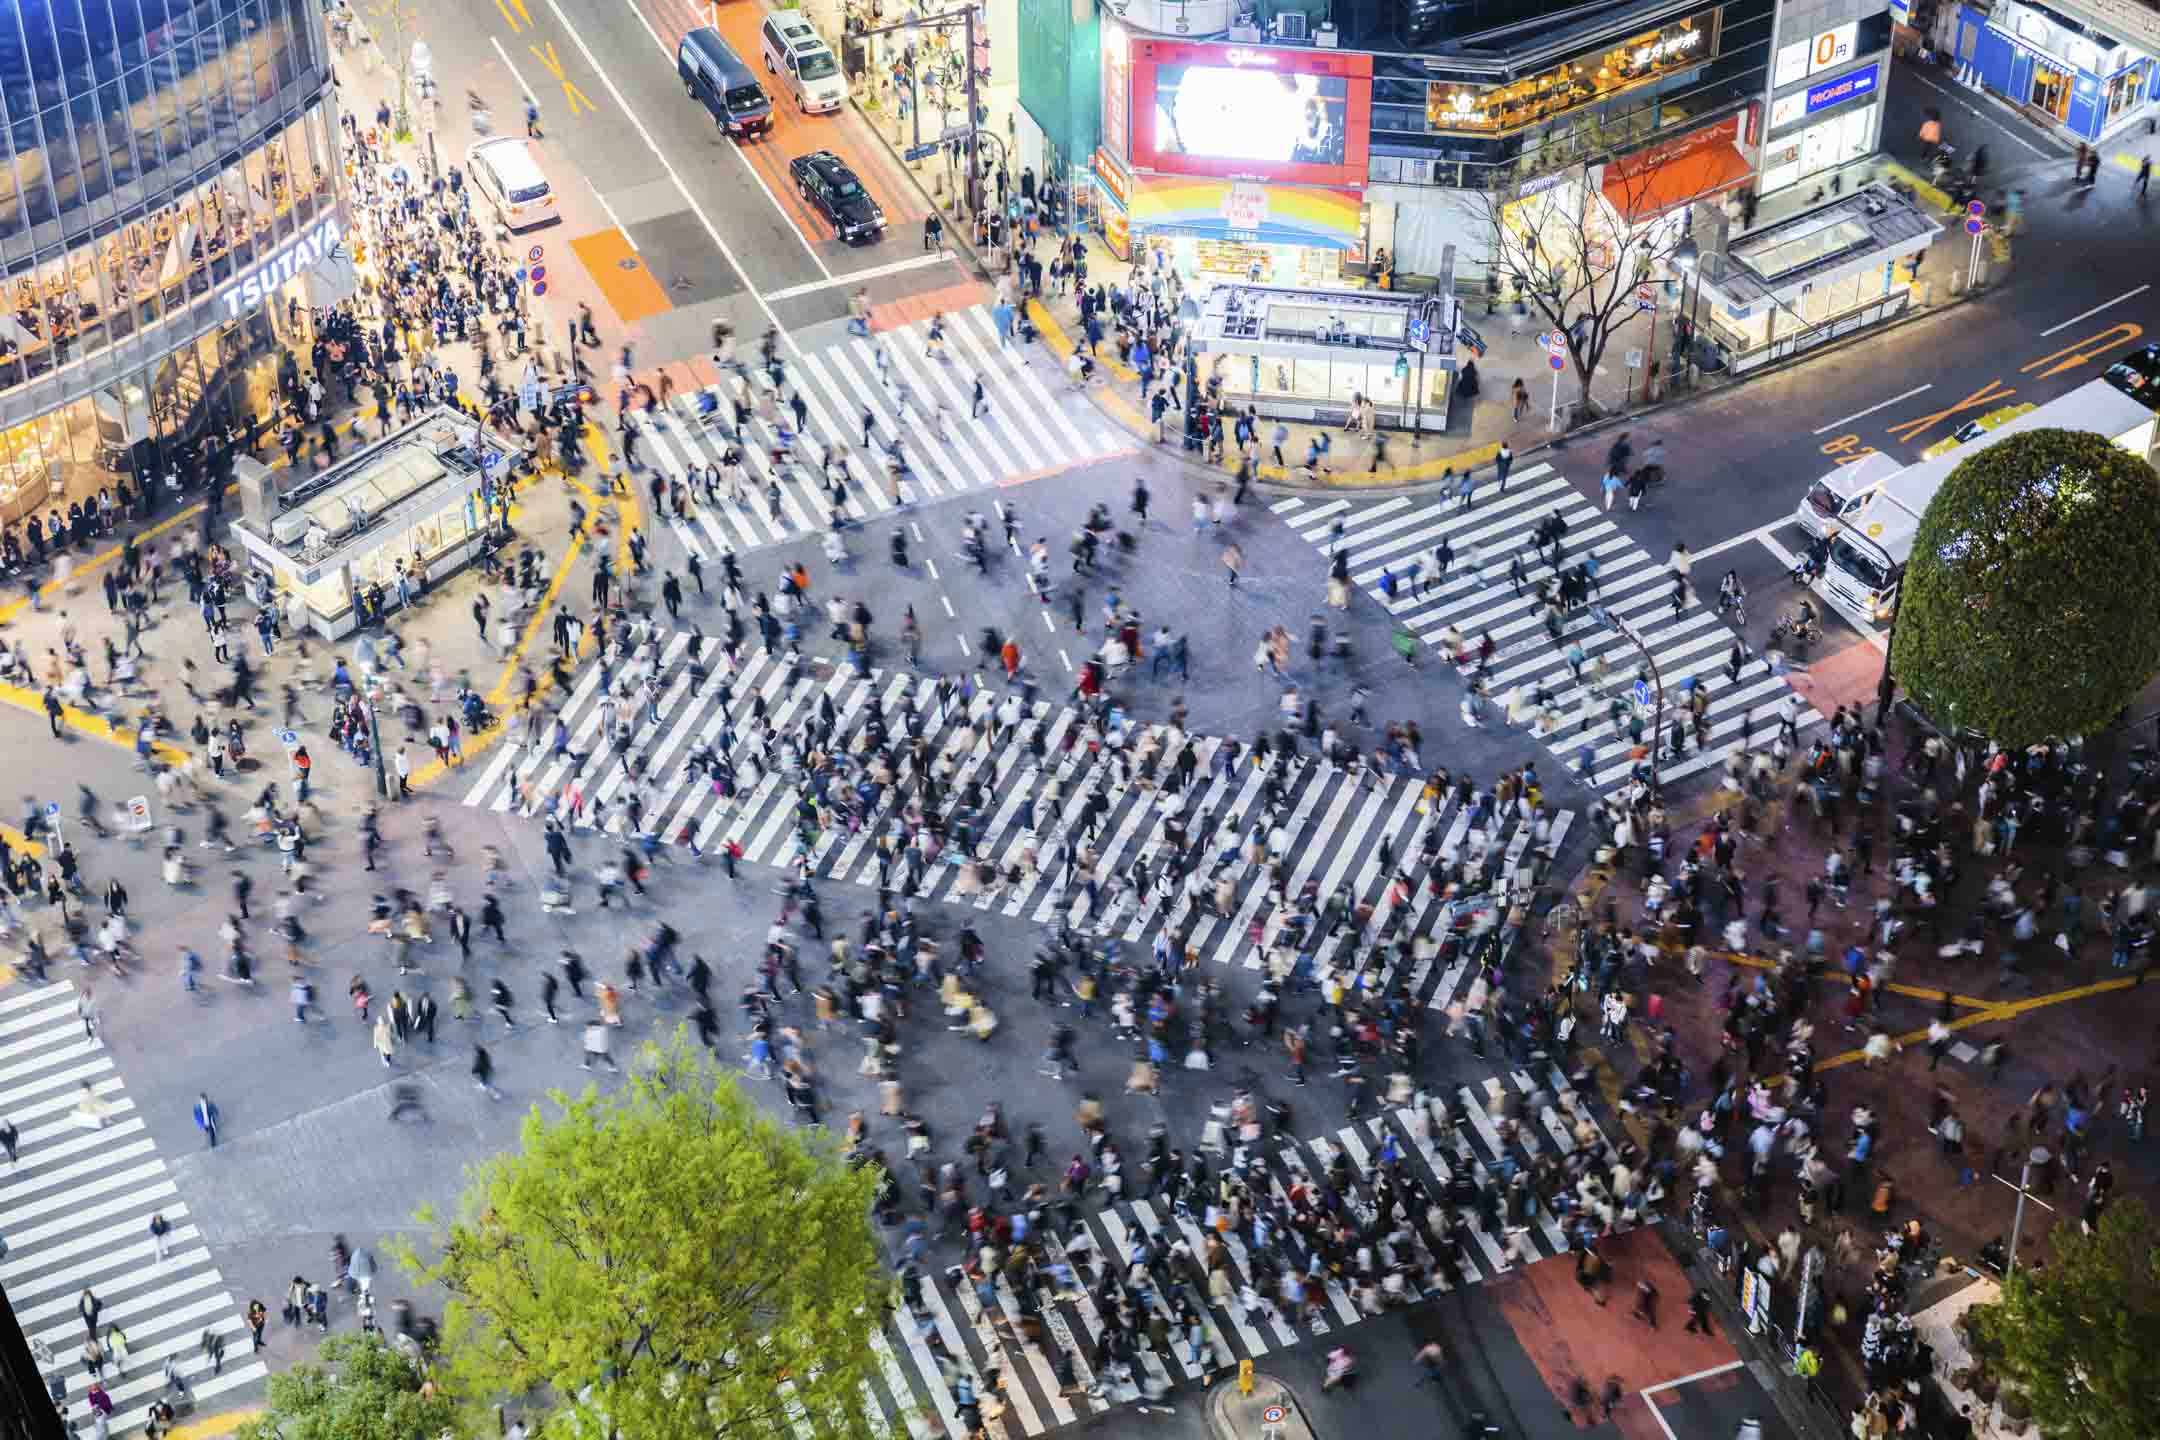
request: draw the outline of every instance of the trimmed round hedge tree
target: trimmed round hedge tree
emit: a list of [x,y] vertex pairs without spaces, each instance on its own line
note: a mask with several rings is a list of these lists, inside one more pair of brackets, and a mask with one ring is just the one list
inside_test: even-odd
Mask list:
[[2160,478],[2146,461],[2091,433],[2040,428],[2014,435],[1975,452],[1953,469],[1921,520],[1904,581],[1893,644],[1893,677],[1937,724],[1974,730],[2005,746],[2023,746],[2051,736],[2086,735],[2105,727],[2160,670]]

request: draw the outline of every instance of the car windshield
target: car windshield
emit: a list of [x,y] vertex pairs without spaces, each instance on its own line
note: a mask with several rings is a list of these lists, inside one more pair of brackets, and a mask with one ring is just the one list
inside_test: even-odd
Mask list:
[[1835,494],[1827,485],[1819,481],[1808,492],[1807,501],[1813,510],[1826,517],[1833,517],[1837,514],[1840,502]]
[[819,80],[833,76],[837,70],[836,60],[829,51],[819,50],[803,56],[799,62],[798,73],[805,80]]
[[767,103],[761,88],[754,83],[733,89],[727,92],[724,98],[725,105],[731,111],[747,111],[763,108]]
[[862,189],[855,177],[845,171],[830,174],[828,178],[834,194],[840,199],[852,199],[862,194]]

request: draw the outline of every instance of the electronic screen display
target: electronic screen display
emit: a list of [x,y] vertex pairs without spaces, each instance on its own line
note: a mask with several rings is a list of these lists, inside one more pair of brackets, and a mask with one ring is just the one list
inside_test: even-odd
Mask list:
[[1349,82],[1340,77],[1199,64],[1159,65],[1154,78],[1153,152],[1167,164],[1173,156],[1243,163],[1269,168],[1295,164],[1338,165],[1345,164]]

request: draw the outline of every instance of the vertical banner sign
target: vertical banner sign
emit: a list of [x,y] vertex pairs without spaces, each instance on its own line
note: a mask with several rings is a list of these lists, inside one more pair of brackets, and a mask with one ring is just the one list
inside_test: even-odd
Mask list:
[[1130,65],[1122,31],[1114,36],[1105,29],[1101,68],[1102,100],[1101,108],[1102,148],[1120,163],[1129,163],[1129,85]]

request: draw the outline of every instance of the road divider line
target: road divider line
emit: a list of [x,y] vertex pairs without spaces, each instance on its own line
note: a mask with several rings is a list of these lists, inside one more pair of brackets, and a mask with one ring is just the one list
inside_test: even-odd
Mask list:
[[537,93],[526,84],[507,51],[501,44],[499,38],[490,35],[490,41],[521,91],[521,97],[537,101]]
[[[800,226],[792,218],[780,199],[761,177],[744,146],[731,142],[724,142],[759,191],[764,194],[768,202],[787,224],[787,228],[795,237],[817,270],[831,282],[834,278],[828,266],[812,245]],[[642,6],[634,4],[629,9],[654,41],[670,74],[674,72],[676,65],[677,46],[666,40],[656,31],[643,12]],[[762,304],[767,297],[761,296],[747,274],[738,263],[736,269],[743,279],[745,285],[771,316],[769,307]],[[718,8],[716,4],[708,14],[699,17],[696,23],[706,25],[717,30],[719,26]],[[611,80],[602,72],[601,77],[612,92],[615,88]],[[573,36],[582,50],[586,48],[582,39],[573,30]],[[730,262],[735,264],[733,255],[728,255]],[[679,177],[677,181],[678,188],[683,188]],[[725,246],[721,246],[723,254],[727,254]],[[704,219],[702,212],[698,212],[700,220]],[[591,59],[590,51],[586,49],[587,57]],[[639,123],[641,134],[644,127]],[[599,73],[597,63],[594,70]],[[691,12],[696,13],[694,5]],[[712,229],[708,221],[707,228]],[[633,116],[633,123],[638,123]]]
[[1899,403],[1924,393],[1934,387],[1931,383],[1921,385],[1816,429],[1812,433],[1817,436],[1833,431]]
[[2149,283],[2137,287],[2039,333],[2042,339],[2078,324],[2139,295],[2152,288]]
[[[801,354],[800,345],[781,326],[767,299],[752,282],[747,270],[646,126],[630,106],[624,93],[600,64],[579,30],[572,24],[559,0],[547,0],[548,6],[585,59],[669,177],[718,250],[743,280],[748,292],[791,348]],[[664,56],[672,55],[640,11],[631,9]],[[829,275],[830,271],[804,239],[804,249],[822,273]],[[759,189],[771,199],[770,192],[760,182]]]
[[625,243],[631,251],[641,253],[628,227],[624,225],[597,185],[588,179],[588,185],[592,189],[596,199],[617,231],[621,233]]

